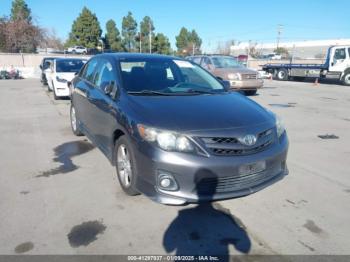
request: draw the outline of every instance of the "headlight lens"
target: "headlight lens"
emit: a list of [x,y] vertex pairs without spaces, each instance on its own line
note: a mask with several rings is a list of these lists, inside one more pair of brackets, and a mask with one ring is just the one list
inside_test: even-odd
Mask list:
[[285,131],[285,127],[284,124],[282,120],[279,116],[275,115],[276,119],[276,122],[277,134],[279,138]]
[[238,73],[230,73],[232,74],[228,74],[228,79],[233,80],[241,80],[241,75]]
[[58,82],[65,83],[67,82],[67,80],[59,77],[57,76],[56,75],[56,79]]
[[185,136],[172,132],[156,129],[139,124],[137,125],[140,136],[145,140],[149,142],[155,142],[162,149],[168,151],[190,152],[194,151],[194,147],[191,141]]

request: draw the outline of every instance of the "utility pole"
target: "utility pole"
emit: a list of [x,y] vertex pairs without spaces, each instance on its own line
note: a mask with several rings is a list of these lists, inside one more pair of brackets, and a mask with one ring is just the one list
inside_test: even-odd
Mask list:
[[277,49],[279,48],[280,38],[282,33],[283,27],[283,25],[279,24],[278,23],[277,30]]
[[195,54],[195,43],[193,43],[192,46],[192,56],[196,55]]
[[152,28],[151,21],[149,21],[149,53],[152,53]]

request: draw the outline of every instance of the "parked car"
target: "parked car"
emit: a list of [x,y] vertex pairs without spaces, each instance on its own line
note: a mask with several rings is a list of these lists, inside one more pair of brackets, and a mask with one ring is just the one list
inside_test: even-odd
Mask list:
[[45,71],[47,69],[50,67],[50,62],[54,60],[56,58],[52,57],[45,57],[44,59],[43,57],[41,64],[40,63],[39,67],[41,71],[41,75],[40,80],[41,82],[44,86],[47,85],[47,81]]
[[67,50],[68,53],[77,54],[87,54],[88,52],[87,48],[86,48],[82,46],[72,46],[74,47],[69,47]]
[[156,55],[118,53],[97,55],[90,60],[73,80],[70,113],[72,130],[75,135],[86,135],[107,157],[116,168],[116,173],[122,188],[128,196],[142,193],[154,200],[164,204],[181,204],[232,198],[244,196],[260,190],[283,178],[288,172],[286,164],[288,141],[285,129],[280,119],[256,103],[237,92],[231,92],[225,81],[220,81],[195,63],[175,57]]
[[68,86],[68,82],[70,82],[74,77],[76,73],[78,73],[87,60],[86,59],[68,58],[59,58],[52,61],[51,60],[50,67],[45,70],[45,73],[48,85],[48,90],[53,91],[55,100],[61,97],[66,97],[70,95],[70,91]]
[[207,70],[220,79],[229,81],[232,89],[244,91],[245,95],[255,95],[258,89],[263,86],[263,80],[259,76],[258,72],[254,70],[246,68],[242,65],[234,58],[230,56],[216,55],[198,55],[189,57],[190,60],[200,65]]

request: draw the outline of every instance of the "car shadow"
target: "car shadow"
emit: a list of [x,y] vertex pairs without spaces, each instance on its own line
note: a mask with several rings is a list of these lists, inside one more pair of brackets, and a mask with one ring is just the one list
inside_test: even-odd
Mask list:
[[[218,180],[215,174],[208,170],[201,170],[195,175],[196,187],[196,194],[201,197],[205,198],[206,200],[193,207],[179,210],[177,217],[174,219],[166,230],[163,237],[163,245],[167,253],[174,252],[178,255],[184,255],[207,256],[211,255],[220,256],[220,261],[229,261],[229,246],[231,245],[238,251],[244,254],[249,253],[251,246],[251,242],[245,227],[239,219],[235,217],[226,210],[218,203],[213,204],[211,201],[216,191]],[[208,183],[208,179],[202,178],[210,178]]]

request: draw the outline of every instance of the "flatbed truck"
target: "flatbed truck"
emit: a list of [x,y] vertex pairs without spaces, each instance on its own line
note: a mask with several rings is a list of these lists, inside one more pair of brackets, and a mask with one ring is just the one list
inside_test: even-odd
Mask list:
[[350,46],[331,46],[328,50],[325,62],[324,64],[296,64],[292,63],[282,64],[266,64],[262,66],[262,70],[272,75],[273,79],[284,81],[288,80],[292,78],[310,78],[331,79],[335,79],[341,82],[342,84],[350,86]]

